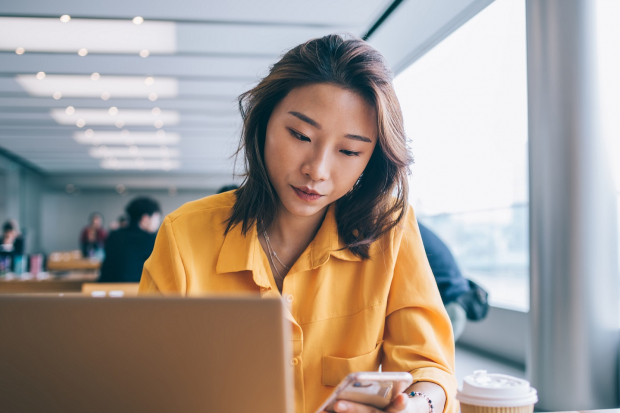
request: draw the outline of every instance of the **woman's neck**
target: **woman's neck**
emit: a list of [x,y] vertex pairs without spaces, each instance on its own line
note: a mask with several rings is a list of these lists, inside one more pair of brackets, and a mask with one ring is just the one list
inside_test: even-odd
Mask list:
[[328,207],[314,215],[307,217],[301,217],[292,214],[280,204],[275,218],[266,230],[267,230],[272,246],[276,251],[279,257],[286,263],[292,265],[313,240],[321,225],[327,211]]

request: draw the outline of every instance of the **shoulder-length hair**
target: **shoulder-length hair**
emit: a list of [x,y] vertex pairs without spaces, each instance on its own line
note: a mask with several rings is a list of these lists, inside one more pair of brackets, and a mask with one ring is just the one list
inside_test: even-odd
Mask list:
[[364,171],[352,189],[335,203],[335,214],[339,234],[349,250],[359,257],[368,258],[370,245],[397,225],[406,213],[408,191],[407,172],[412,160],[407,143],[400,106],[392,85],[392,74],[381,54],[364,41],[351,36],[329,35],[302,44],[285,53],[279,61],[271,67],[269,74],[255,87],[239,96],[239,107],[243,121],[241,137],[237,156],[243,153],[245,170],[243,183],[236,192],[236,200],[227,224],[226,233],[241,222],[243,235],[258,221],[267,228],[273,221],[279,200],[277,194],[268,177],[264,160],[264,149],[267,124],[274,108],[291,90],[307,85],[325,83],[335,85],[358,94],[376,109],[378,125],[378,142]]

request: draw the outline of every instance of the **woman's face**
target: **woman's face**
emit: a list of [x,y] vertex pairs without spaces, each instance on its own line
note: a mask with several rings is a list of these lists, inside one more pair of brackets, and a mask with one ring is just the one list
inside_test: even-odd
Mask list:
[[275,107],[267,125],[264,156],[268,175],[285,209],[293,215],[308,217],[323,211],[328,205],[345,195],[354,185],[369,162],[377,141],[377,117],[375,109],[361,97],[355,93],[330,84],[315,84],[294,89]]

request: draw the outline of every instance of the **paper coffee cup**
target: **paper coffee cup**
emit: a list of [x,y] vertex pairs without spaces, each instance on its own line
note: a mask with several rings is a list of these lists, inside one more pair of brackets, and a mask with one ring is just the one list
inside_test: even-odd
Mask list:
[[530,387],[530,383],[525,380],[502,374],[489,374],[483,370],[479,370],[465,377],[462,390],[458,391],[457,398],[460,402],[462,413],[532,413],[536,402],[538,401],[537,392],[534,388]]

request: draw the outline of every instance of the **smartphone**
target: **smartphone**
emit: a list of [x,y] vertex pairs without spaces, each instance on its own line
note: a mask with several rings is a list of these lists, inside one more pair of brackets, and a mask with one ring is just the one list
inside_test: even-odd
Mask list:
[[334,406],[337,401],[341,400],[345,400],[367,405],[382,410],[389,405],[394,397],[403,392],[412,384],[413,378],[411,374],[406,372],[360,372],[350,374],[344,378],[327,400],[321,406],[316,413],[325,411],[334,412]]

